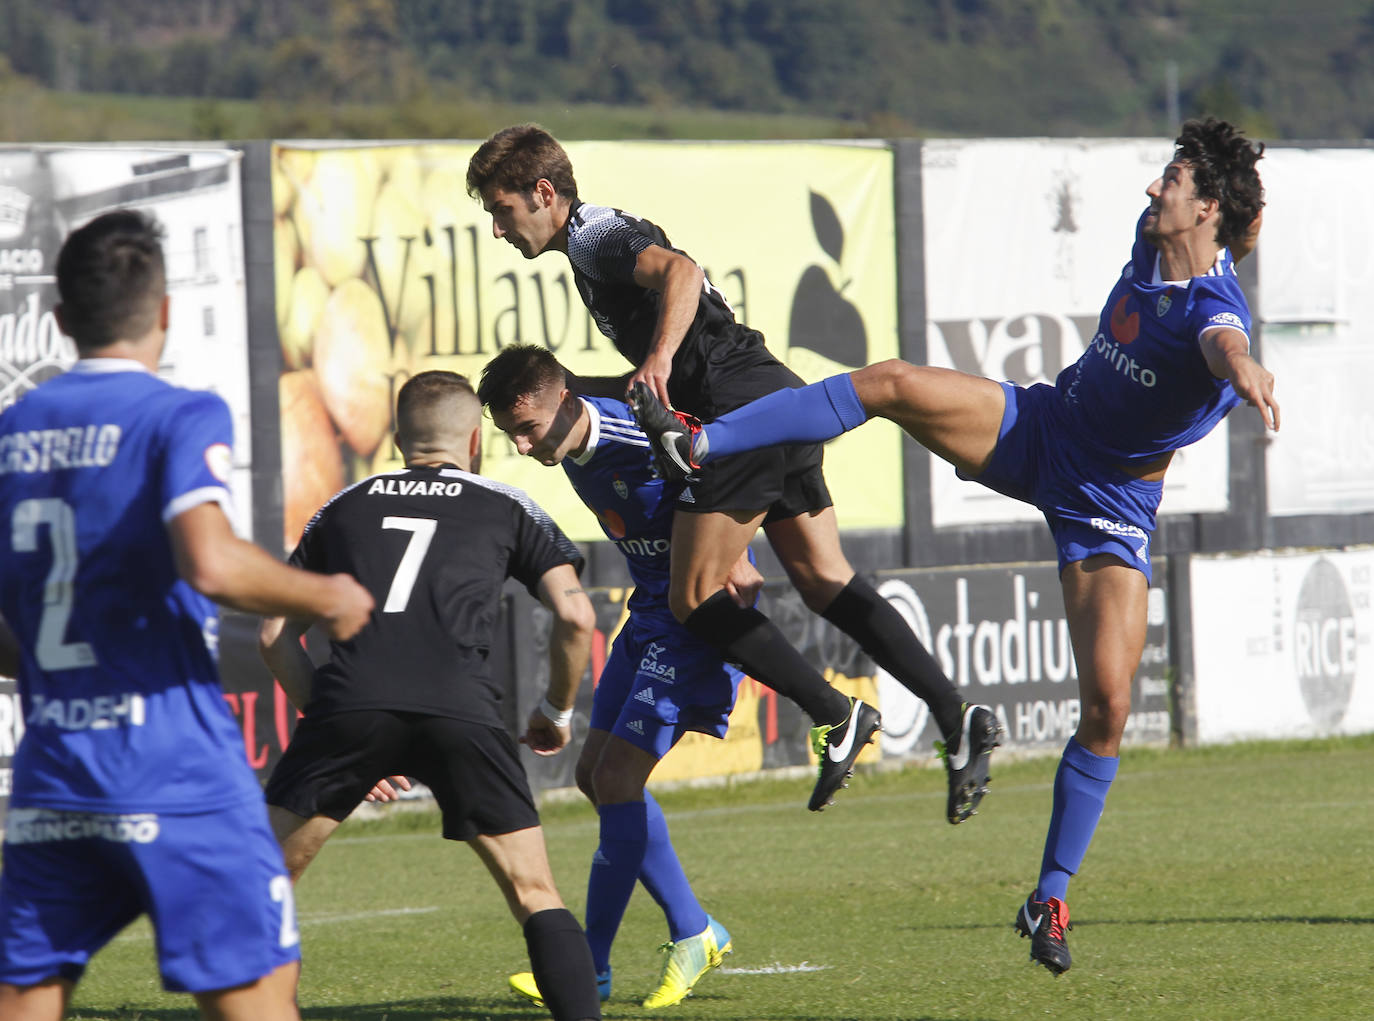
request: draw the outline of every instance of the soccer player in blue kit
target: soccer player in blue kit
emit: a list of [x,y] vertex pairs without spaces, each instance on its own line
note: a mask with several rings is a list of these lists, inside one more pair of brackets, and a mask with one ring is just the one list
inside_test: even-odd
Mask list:
[[[561,465],[580,498],[596,515],[606,535],[624,556],[635,588],[627,604],[628,613],[596,686],[589,729],[576,769],[578,786],[598,808],[601,840],[593,859],[588,886],[586,932],[604,996],[610,995],[612,943],[638,879],[664,910],[670,934],[660,984],[644,1001],[645,1008],[668,1007],[683,1000],[702,976],[731,952],[731,936],[699,904],[674,850],[663,813],[645,785],[657,763],[688,730],[724,738],[742,674],[736,667],[722,662],[719,651],[692,635],[674,618],[668,604],[672,519],[679,486],[657,476],[649,444],[621,400],[579,396],[569,391],[565,370],[550,350],[529,344],[505,348],[484,367],[477,395],[520,453],[549,466]],[[763,581],[748,557],[742,557],[726,582],[732,596],[750,605]],[[540,996],[532,975],[513,975],[511,985],[525,996]]]
[[156,377],[169,314],[160,227],[141,212],[122,210],[102,215],[69,235],[57,259],[58,323],[75,341],[80,359],[70,371],[40,385],[0,415],[0,512],[7,538],[0,544],[0,612],[17,642],[5,641],[0,668],[18,678],[27,729],[16,754],[0,884],[0,1017],[38,1021],[60,1018],[91,956],[140,913],[151,917],[164,987],[192,994],[206,1018],[251,1021],[296,1019],[295,988],[300,956],[291,887],[242,738],[222,696],[215,663],[216,602],[252,613],[292,613],[319,620],[341,641],[365,625],[374,601],[351,577],[296,571],[233,534],[228,516],[232,426],[229,409],[219,396],[177,388]]
[[686,474],[703,461],[764,445],[822,441],[879,416],[895,422],[965,477],[1041,509],[1056,541],[1068,624],[1078,667],[1082,713],[1077,731],[1065,748],[1055,783],[1052,812],[1038,884],[1016,916],[1016,929],[1031,940],[1031,958],[1058,975],[1069,968],[1067,886],[1086,853],[1117,769],[1119,745],[1130,707],[1131,685],[1145,642],[1151,541],[1166,468],[1176,450],[1205,436],[1241,400],[1257,408],[1268,429],[1280,427],[1273,376],[1249,354],[1250,313],[1233,267],[1257,242],[1264,197],[1256,165],[1263,152],[1225,122],[1212,119],[1184,123],[1171,161],[1146,190],[1150,204],[1138,221],[1132,255],[1103,306],[1096,334],[1080,359],[1050,384],[1022,387],[949,370],[887,361],[798,390],[777,392],[699,428],[670,413],[648,392],[635,395],[637,418],[667,461]]

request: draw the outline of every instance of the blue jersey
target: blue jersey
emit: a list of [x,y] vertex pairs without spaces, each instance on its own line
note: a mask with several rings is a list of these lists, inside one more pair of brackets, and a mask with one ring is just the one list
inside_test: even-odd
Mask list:
[[173,387],[130,360],[90,359],[36,388],[0,416],[0,549],[0,611],[23,647],[19,683],[27,730],[15,755],[12,805],[107,812],[194,811],[260,798],[260,788],[246,761],[240,734],[222,696],[213,652],[219,623],[214,605],[178,577],[166,524],[179,514],[208,500],[230,505],[225,481],[231,464],[232,422],[226,403],[215,395]]
[[672,520],[680,483],[666,483],[654,473],[650,446],[625,403],[614,399],[581,397],[591,421],[586,448],[580,456],[564,458],[562,465],[578,496],[597,517],[603,531],[625,557],[635,589],[627,605],[631,612],[677,626],[668,606]]
[[1104,306],[1093,341],[1077,362],[1063,370],[1056,381],[1068,425],[1083,443],[1119,462],[1144,461],[1195,442],[1207,434],[1240,401],[1229,381],[1213,376],[1200,350],[1199,339],[1208,328],[1227,327],[1249,334],[1251,318],[1229,251],[1223,248],[1209,272],[1180,282],[1160,280],[1158,251],[1141,235],[1142,213],[1131,257]]

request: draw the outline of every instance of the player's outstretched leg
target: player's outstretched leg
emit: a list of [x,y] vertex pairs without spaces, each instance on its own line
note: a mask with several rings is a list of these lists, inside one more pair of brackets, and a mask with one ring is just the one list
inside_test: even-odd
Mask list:
[[989,790],[988,786],[991,752],[1000,745],[1001,728],[992,710],[988,706],[964,704],[962,711],[961,725],[946,742],[936,742],[937,753],[944,761],[948,782],[947,819],[952,824],[957,824],[977,813],[977,807]]
[[658,988],[641,1004],[646,1008],[652,1009],[672,1006],[679,1003],[689,995],[698,981],[710,970],[720,965],[733,948],[730,934],[720,923],[708,916],[708,923],[703,932],[687,939],[663,944],[661,951],[666,954]]
[[727,413],[704,425],[696,420],[667,410],[641,382],[631,389],[629,402],[641,429],[647,434],[658,458],[666,463],[674,478],[683,478],[708,460],[774,445],[824,442],[864,423],[868,417],[849,374],[840,374],[803,387],[778,390]]
[[1071,928],[1068,906],[1061,899],[1052,897],[1045,901],[1036,901],[1033,893],[1019,910],[1014,927],[1021,937],[1031,937],[1030,961],[1042,964],[1053,974],[1057,976],[1068,970],[1071,965],[1071,956],[1066,942],[1065,931]]
[[850,705],[850,712],[842,723],[834,725],[821,725],[811,728],[812,747],[818,759],[818,779],[807,807],[812,811],[821,811],[833,802],[833,796],[840,789],[847,786],[847,780],[853,773],[854,761],[881,728],[881,717],[876,709],[859,699],[853,698]]

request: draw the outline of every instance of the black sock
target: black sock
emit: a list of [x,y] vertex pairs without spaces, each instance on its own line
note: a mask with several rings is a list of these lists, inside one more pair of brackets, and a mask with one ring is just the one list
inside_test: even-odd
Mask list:
[[594,964],[583,930],[572,913],[564,908],[543,910],[530,915],[523,926],[531,968],[541,995],[556,1021],[581,1021],[602,1017]]
[[945,675],[932,655],[922,645],[899,612],[868,583],[855,575],[821,615],[855,640],[874,661],[929,706],[942,734],[947,738],[959,729],[962,715],[962,700],[958,691]]
[[750,675],[797,704],[818,724],[835,724],[845,721],[849,712],[849,698],[826,683],[822,675],[790,644],[771,620],[755,609],[741,607],[722,589],[700,604],[687,618],[684,625],[692,634],[721,651],[729,661],[737,663]]

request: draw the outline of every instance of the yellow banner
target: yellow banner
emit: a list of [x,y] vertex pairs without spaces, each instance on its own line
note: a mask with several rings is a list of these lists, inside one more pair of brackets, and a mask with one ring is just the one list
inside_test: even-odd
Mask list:
[[[492,238],[490,220],[464,189],[467,162],[477,143],[332,148],[273,146],[273,165],[278,323],[286,367],[280,386],[286,548],[292,548],[313,511],[344,484],[401,465],[390,439],[394,393],[410,374],[432,368],[458,371],[477,381],[483,365],[505,344],[542,343],[579,375],[617,375],[630,368],[582,307],[566,257],[554,252],[530,261]],[[776,355],[807,381],[898,355],[897,294],[891,151],[852,143],[569,143],[581,198],[651,220],[704,267],[744,323],[762,332]],[[827,447],[826,472],[841,527],[848,530],[901,527],[900,432],[880,421]],[[557,473],[519,455],[501,433],[488,426],[482,472],[525,489],[578,541],[601,539],[596,522]]]

